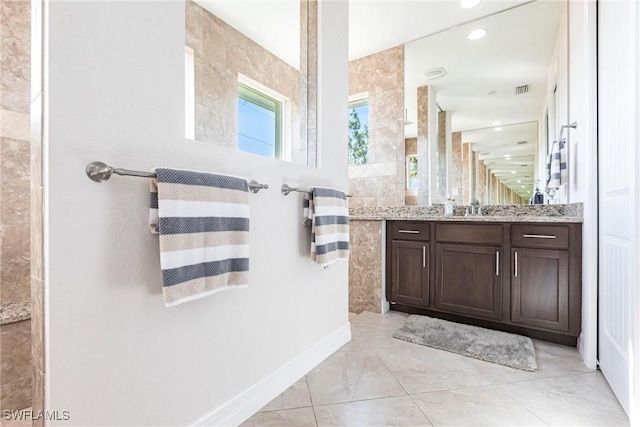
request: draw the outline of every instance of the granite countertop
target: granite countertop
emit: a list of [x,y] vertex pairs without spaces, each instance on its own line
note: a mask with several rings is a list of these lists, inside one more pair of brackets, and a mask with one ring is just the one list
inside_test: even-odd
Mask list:
[[29,319],[31,318],[31,301],[21,301],[19,302],[6,302],[0,303],[0,324],[2,325],[16,322]]
[[553,223],[583,223],[582,215],[583,207],[581,203],[575,203],[566,205],[500,205],[482,206],[482,216],[464,216],[465,207],[457,205],[454,209],[454,216],[444,216],[444,210],[442,204],[429,207],[415,207],[411,206],[395,207],[362,207],[350,208],[350,220],[408,220],[431,221],[460,222],[530,222]]

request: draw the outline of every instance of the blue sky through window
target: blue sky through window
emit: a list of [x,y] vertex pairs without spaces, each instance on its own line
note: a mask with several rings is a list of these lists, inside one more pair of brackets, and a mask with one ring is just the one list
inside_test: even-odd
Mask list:
[[244,99],[238,97],[238,146],[240,150],[268,157],[275,158],[276,136],[276,116],[275,112]]

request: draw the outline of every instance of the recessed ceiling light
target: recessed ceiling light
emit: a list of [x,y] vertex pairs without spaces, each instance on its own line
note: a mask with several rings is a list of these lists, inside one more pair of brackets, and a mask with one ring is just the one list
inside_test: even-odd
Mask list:
[[501,121],[495,121],[491,123],[493,124],[491,125],[498,126],[496,125],[501,125]]
[[521,180],[517,180],[517,183],[521,183]]
[[477,40],[482,38],[487,35],[488,31],[485,29],[476,29],[471,32],[467,37],[469,39],[473,40]]
[[481,0],[461,0],[460,3],[460,7],[464,9],[467,9],[472,8],[476,6],[480,3]]
[[511,171],[510,170],[511,174],[516,174],[516,171]]
[[510,159],[511,157],[511,155],[507,154],[503,156],[506,158],[504,159]]
[[504,129],[501,127],[498,127],[494,128],[494,131],[501,131]]
[[528,194],[531,194],[531,191],[527,191]]
[[521,186],[521,188],[525,188],[525,186]]

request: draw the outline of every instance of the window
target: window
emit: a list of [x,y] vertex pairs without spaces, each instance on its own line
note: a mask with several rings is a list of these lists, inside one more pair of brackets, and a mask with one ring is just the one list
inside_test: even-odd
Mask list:
[[368,98],[357,100],[349,103],[349,137],[348,144],[349,166],[368,164],[369,150],[369,107]]
[[238,148],[243,151],[252,153],[267,157],[279,159],[282,157],[282,119],[283,103],[260,91],[239,82],[238,89]]
[[407,185],[407,189],[412,190],[418,190],[418,157],[415,155],[411,155],[407,157],[407,167],[406,165],[407,175],[406,179]]
[[185,137],[188,139],[195,139],[194,132],[195,134],[195,89],[194,50],[186,45],[185,48]]

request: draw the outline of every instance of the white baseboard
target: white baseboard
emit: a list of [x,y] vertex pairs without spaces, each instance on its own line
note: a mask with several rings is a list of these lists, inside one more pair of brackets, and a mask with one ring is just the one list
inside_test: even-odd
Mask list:
[[347,323],[301,354],[255,384],[196,421],[192,426],[236,426],[245,421],[264,406],[284,391],[321,362],[351,340],[351,333],[350,324]]

